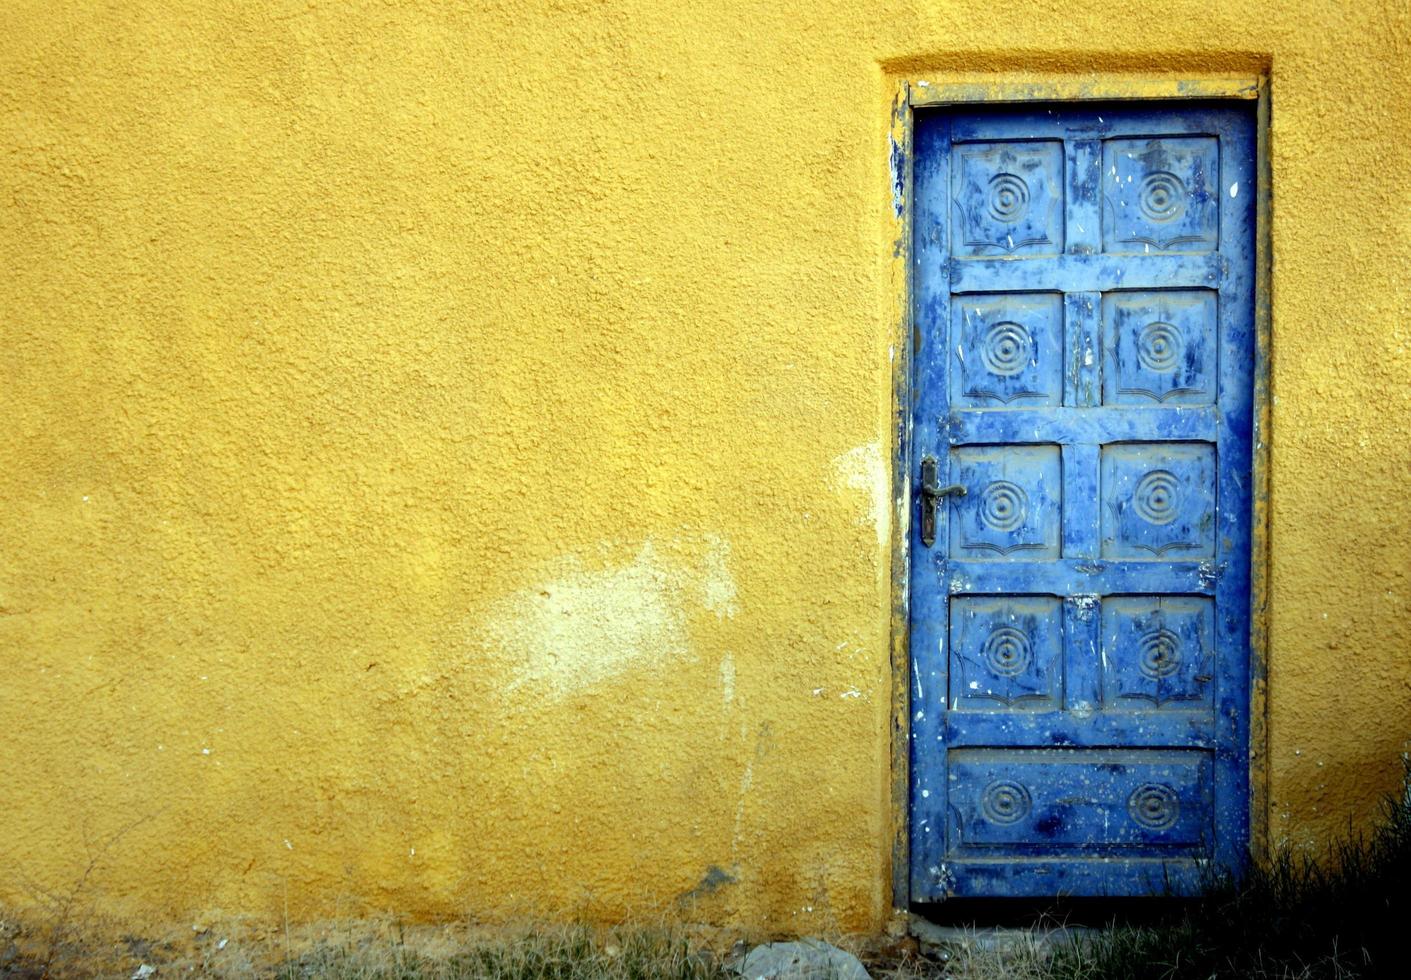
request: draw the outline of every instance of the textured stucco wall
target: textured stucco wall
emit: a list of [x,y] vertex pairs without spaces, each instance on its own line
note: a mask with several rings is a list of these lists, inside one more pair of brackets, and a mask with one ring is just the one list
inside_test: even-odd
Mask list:
[[107,912],[149,920],[228,914],[303,918],[395,908],[413,916],[616,915],[660,910],[763,930],[875,929],[889,908],[889,471],[892,448],[886,148],[889,71],[1251,71],[1272,64],[1275,222],[1270,819],[1275,838],[1314,841],[1395,784],[1395,756],[1411,733],[1408,249],[1411,244],[1411,17],[1403,0],[1267,2],[728,3],[58,3],[13,0],[0,8],[0,366],[0,902],[71,886],[96,855],[86,894]]

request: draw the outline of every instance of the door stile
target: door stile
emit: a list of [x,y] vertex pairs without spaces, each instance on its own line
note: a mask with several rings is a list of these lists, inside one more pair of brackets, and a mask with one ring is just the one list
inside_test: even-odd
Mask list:
[[[921,540],[921,520],[911,521],[911,659],[912,677],[910,761],[911,791],[911,895],[932,894],[947,887],[944,878],[945,817],[948,803],[943,767],[944,723],[946,717],[948,602],[944,592],[923,584],[945,578],[944,564],[935,561],[950,533],[949,506],[936,506],[935,546],[927,547]],[[921,271],[942,264],[949,252],[948,190],[949,184],[948,126],[942,125],[914,130],[913,195],[916,227],[928,232],[913,235],[914,407],[912,430],[913,468],[918,468],[927,456],[935,460],[941,485],[951,483],[950,456],[937,421],[948,414],[948,381],[945,374],[946,355],[934,356],[930,348],[949,339],[950,293],[948,283]]]
[[[1216,584],[1215,588],[1217,644],[1245,650],[1251,641],[1251,575],[1254,395],[1249,366],[1229,355],[1230,351],[1257,350],[1256,321],[1225,296],[1253,296],[1257,215],[1255,135],[1242,128],[1226,127],[1220,135],[1229,152],[1222,155],[1220,189],[1228,201],[1245,203],[1229,209],[1230,220],[1221,226],[1220,252],[1240,259],[1229,263],[1216,310],[1221,347],[1218,361],[1220,449],[1218,487],[1230,497],[1218,507]],[[1225,684],[1216,693],[1217,744],[1215,774],[1216,799],[1225,810],[1224,820],[1246,828],[1250,826],[1250,775],[1249,770],[1251,665],[1236,684]],[[1217,866],[1242,870],[1249,861],[1247,841],[1217,837],[1214,850]]]

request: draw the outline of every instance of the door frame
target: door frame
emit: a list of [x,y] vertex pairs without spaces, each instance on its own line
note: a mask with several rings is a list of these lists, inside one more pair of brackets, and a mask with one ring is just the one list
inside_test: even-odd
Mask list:
[[911,295],[916,281],[912,248],[913,211],[913,139],[916,108],[1035,102],[1234,100],[1256,102],[1255,357],[1254,371],[1251,551],[1249,782],[1249,847],[1251,859],[1258,862],[1269,854],[1267,685],[1268,667],[1271,402],[1272,277],[1270,125],[1271,104],[1268,68],[1251,74],[1213,75],[1065,75],[1013,77],[1000,74],[945,75],[944,81],[907,71],[887,72],[883,65],[887,99],[887,203],[884,230],[888,317],[891,332],[894,445],[891,553],[891,797],[892,821],[891,874],[892,909],[905,914],[910,905],[910,746],[911,733],[910,582],[913,463],[912,442],[915,330]]

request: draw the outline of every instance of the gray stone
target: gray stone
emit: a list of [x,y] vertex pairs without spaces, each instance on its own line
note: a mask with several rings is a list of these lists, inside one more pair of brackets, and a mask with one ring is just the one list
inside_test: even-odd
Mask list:
[[746,980],[870,980],[870,975],[856,956],[820,940],[810,938],[798,941],[765,944],[752,949],[734,969]]

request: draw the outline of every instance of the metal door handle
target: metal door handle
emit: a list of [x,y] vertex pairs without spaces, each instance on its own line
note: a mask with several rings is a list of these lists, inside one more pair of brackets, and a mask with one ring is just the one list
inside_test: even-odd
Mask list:
[[930,547],[934,544],[936,535],[936,511],[938,502],[948,496],[964,496],[967,491],[962,484],[950,484],[943,487],[938,485],[938,467],[935,457],[923,456],[921,462],[921,479],[920,494],[921,516],[921,539],[924,546]]

